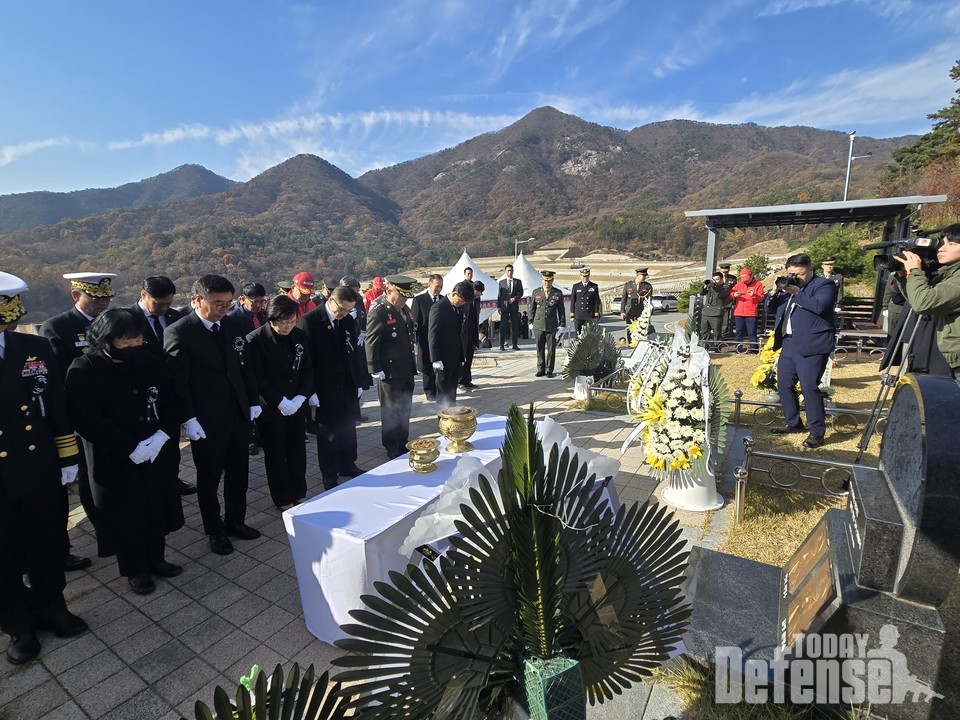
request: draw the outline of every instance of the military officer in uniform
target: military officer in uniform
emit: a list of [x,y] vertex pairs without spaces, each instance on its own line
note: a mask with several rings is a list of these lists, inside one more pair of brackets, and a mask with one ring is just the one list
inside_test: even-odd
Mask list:
[[421,288],[414,278],[403,275],[386,276],[385,300],[372,305],[368,320],[365,348],[368,371],[376,380],[381,409],[381,442],[391,460],[406,452],[416,372],[415,346],[416,338],[412,316],[406,304]]
[[[77,442],[67,414],[62,375],[48,340],[14,331],[20,317],[26,313],[19,295],[28,288],[20,278],[0,271],[0,627],[12,637],[5,656],[16,665],[34,660],[40,652],[37,630],[48,630],[63,638],[85,632],[88,624],[67,610],[64,598],[63,532],[66,503],[62,485],[73,481],[77,476],[79,458]],[[29,589],[22,580],[25,568],[30,580]]]
[[571,298],[570,319],[579,333],[587,322],[600,322],[602,305],[598,285],[590,281],[591,268],[585,267],[580,270],[581,280],[573,285]]
[[[73,360],[81,356],[87,346],[86,331],[92,321],[107,309],[116,293],[111,281],[117,276],[113,273],[77,272],[62,275],[71,283],[71,296],[76,304],[72,309],[48,319],[40,326],[39,333],[51,342],[61,377],[61,387],[65,382],[66,373]],[[81,505],[95,530],[97,525],[97,512],[91,491],[87,464],[81,447],[77,486]],[[66,534],[66,515],[64,521],[64,541],[65,545],[64,566],[67,571],[81,570],[91,565],[91,559],[73,555],[69,552],[70,544]]]
[[[621,318],[628,324],[639,318],[643,311],[645,302],[649,302],[648,298],[652,295],[653,287],[647,280],[648,272],[647,268],[637,268],[635,280],[625,282],[622,293],[622,307]],[[627,343],[632,342],[631,334],[628,328],[627,333]]]
[[842,274],[835,272],[836,259],[833,256],[824,258],[821,264],[822,276],[827,279],[832,281],[837,287],[837,305],[841,306],[843,298],[843,286],[844,278]]
[[563,295],[561,291],[553,287],[555,271],[543,270],[541,274],[543,278],[543,285],[532,292],[530,315],[537,343],[537,358],[538,366],[537,377],[554,377],[554,372],[556,343],[565,330],[564,324],[565,316]]

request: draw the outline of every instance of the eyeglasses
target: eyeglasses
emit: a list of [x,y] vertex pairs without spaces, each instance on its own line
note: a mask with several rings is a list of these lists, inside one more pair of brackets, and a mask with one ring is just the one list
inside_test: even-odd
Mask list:
[[345,307],[339,304],[339,302],[334,301],[336,304],[336,309],[333,314],[339,317],[343,317],[347,315],[352,311],[353,307]]
[[201,297],[202,302],[204,302],[210,306],[217,309],[222,309],[230,307],[232,305],[232,301],[211,301],[208,299]]

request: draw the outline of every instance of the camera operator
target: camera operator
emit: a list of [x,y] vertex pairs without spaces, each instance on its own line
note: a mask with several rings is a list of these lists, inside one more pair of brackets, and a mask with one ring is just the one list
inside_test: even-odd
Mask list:
[[702,342],[721,340],[723,335],[722,317],[724,309],[724,305],[728,295],[728,289],[725,284],[724,273],[716,272],[711,280],[706,280],[701,291],[702,304],[700,334]]
[[809,434],[803,441],[803,446],[813,449],[823,444],[825,432],[825,413],[820,381],[835,345],[835,309],[837,297],[837,284],[814,273],[809,255],[802,253],[787,257],[786,268],[788,275],[777,279],[776,314],[774,349],[781,349],[777,370],[778,387],[785,420],[785,426],[771,429],[774,434],[784,434],[805,431],[799,415],[799,404],[795,386],[798,380],[804,397]]
[[907,300],[918,314],[933,316],[935,320],[937,345],[950,366],[953,377],[960,380],[960,222],[944,228],[941,242],[937,250],[937,260],[940,266],[935,275],[929,279],[923,269],[923,260],[919,254],[904,249],[902,255],[893,255],[901,263],[907,273],[905,288]]

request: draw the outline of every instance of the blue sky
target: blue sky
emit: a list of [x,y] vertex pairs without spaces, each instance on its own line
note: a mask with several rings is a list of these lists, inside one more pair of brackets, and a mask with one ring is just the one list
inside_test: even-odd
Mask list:
[[0,193],[111,187],[195,162],[234,180],[245,180],[300,152],[317,154],[354,176],[436,151],[510,124],[534,108],[549,105],[592,122],[624,129],[671,118],[769,125],[806,125],[881,138],[928,131],[927,114],[947,105],[957,89],[948,72],[960,55],[960,5],[936,0],[678,0],[663,2],[615,0],[321,0],[311,3],[279,0],[43,1],[16,0],[0,7]]

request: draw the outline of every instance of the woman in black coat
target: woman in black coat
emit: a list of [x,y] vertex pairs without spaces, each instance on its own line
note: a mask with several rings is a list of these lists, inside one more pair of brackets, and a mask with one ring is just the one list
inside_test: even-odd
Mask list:
[[130,309],[109,309],[95,319],[88,330],[86,354],[74,360],[67,373],[66,392],[70,415],[92,461],[91,490],[100,519],[97,528],[98,556],[116,555],[120,572],[138,595],[155,591],[153,576],[172,577],[181,573],[182,567],[165,561],[165,534],[184,526],[178,483],[178,455],[176,448],[179,426],[172,384],[161,358],[143,348],[140,321]]
[[272,499],[278,509],[285,510],[304,501],[306,496],[306,448],[304,440],[307,412],[306,399],[313,386],[313,369],[306,336],[297,326],[298,303],[287,296],[279,295],[271,298],[266,309],[267,322],[246,336],[257,380],[263,412],[256,420],[264,453],[265,470]]

